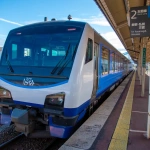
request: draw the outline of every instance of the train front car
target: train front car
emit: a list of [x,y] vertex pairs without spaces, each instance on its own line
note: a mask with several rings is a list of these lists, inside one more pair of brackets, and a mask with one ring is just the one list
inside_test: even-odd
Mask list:
[[[76,91],[74,91],[74,76],[79,78],[78,61],[76,57],[79,50],[80,42],[85,27],[85,23],[69,21],[49,21],[51,22],[46,22],[29,25],[12,30],[9,34],[5,43],[0,64],[0,106],[1,112],[0,123],[5,124],[14,123],[16,127],[16,131],[22,132],[26,135],[37,135],[44,136],[48,135],[63,138],[69,137],[75,124],[82,118],[84,113],[80,113],[84,108],[76,109],[76,106],[81,104],[78,101],[74,102]],[[74,63],[76,60],[76,66]],[[73,106],[74,103],[77,105]],[[80,63],[79,68],[80,70]]]

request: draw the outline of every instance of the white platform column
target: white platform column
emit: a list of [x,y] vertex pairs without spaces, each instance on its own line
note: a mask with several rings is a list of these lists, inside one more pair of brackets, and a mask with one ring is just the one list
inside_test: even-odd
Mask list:
[[[146,135],[149,140],[150,136],[150,87],[149,89],[149,94],[148,107],[148,114],[147,127],[147,135]],[[149,87],[150,85],[150,75],[149,77]]]

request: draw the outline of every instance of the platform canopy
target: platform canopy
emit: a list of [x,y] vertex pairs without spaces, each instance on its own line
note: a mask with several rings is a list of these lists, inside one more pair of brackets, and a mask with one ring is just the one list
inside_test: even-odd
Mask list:
[[131,38],[130,35],[130,8],[133,7],[138,7],[150,5],[150,0],[94,0],[109,22],[118,36],[125,48],[128,52],[133,60],[135,61],[139,58],[139,54],[144,45],[146,46],[147,50],[147,62],[150,62],[150,35],[146,37],[135,37]]

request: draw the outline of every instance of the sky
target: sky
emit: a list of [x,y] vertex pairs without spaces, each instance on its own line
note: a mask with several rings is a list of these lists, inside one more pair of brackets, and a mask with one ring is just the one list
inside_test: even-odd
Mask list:
[[67,20],[67,16],[70,14],[72,16],[72,20],[77,21],[82,21],[87,22],[99,33],[109,42],[122,53],[126,53],[126,51],[124,47],[117,36],[112,28],[94,1],[95,0],[0,0],[0,47],[3,47],[4,43],[9,32],[11,30],[18,27],[37,22],[40,22],[44,20],[44,17],[48,17],[48,20],[51,20],[52,18],[56,18],[56,20]]

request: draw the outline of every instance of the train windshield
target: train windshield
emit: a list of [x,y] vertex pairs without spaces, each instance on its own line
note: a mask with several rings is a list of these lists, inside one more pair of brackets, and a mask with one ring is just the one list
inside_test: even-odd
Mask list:
[[[5,44],[4,50],[1,61],[1,65],[9,67],[11,72],[13,71],[15,74],[15,68],[19,67],[20,72],[21,74],[21,69],[28,68],[29,72],[32,67],[32,71],[35,70],[39,69],[39,74],[41,74],[41,72],[39,68],[45,68],[47,71],[46,75],[52,75],[50,74],[67,76],[70,74],[75,56],[76,52],[81,36],[83,29],[82,27],[72,26],[52,26],[48,25],[50,26],[43,26],[33,27],[17,30],[12,31],[14,32],[10,32]],[[17,70],[16,68],[17,73],[19,73]],[[36,70],[36,74],[38,74],[37,72]]]

